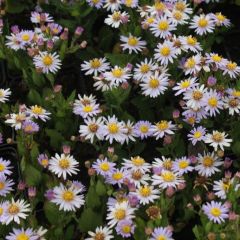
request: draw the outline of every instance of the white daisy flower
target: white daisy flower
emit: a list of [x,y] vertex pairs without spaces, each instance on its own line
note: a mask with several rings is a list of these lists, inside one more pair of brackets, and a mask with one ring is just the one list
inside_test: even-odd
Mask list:
[[136,141],[135,138],[136,137],[138,136],[135,134],[134,127],[134,123],[129,120],[125,123],[124,124],[124,128],[127,129],[127,132],[126,132],[124,141],[122,143],[126,142],[128,145],[129,141],[133,141],[134,142]]
[[166,227],[156,227],[158,228],[154,228],[152,234],[151,233],[152,238],[151,236],[150,240],[175,240],[172,237],[172,232]]
[[18,51],[20,49],[24,49],[24,47],[19,40],[15,34],[11,33],[11,35],[10,36],[6,36],[7,41],[6,42],[6,46],[9,48],[13,49],[14,51]]
[[134,218],[134,214],[135,208],[133,208],[129,205],[128,201],[124,201],[120,203],[115,203],[115,205],[111,206],[109,206],[108,211],[108,213],[106,219],[108,220],[108,224],[110,228],[111,228],[116,225],[119,221],[127,219],[132,219]]
[[160,173],[161,173],[162,170],[167,170],[172,171],[173,169],[173,162],[171,158],[167,158],[164,156],[162,156],[162,159],[158,158],[154,158],[153,165],[152,163],[153,167],[153,170],[155,174]]
[[14,183],[11,179],[8,180],[5,176],[1,176],[0,179],[0,196],[3,197],[4,197],[13,190],[12,185],[13,187]]
[[45,122],[50,119],[49,115],[52,114],[40,106],[36,105],[33,106],[31,106],[30,109],[27,109],[27,113],[31,115],[29,116],[34,118],[37,119],[38,119],[38,118]]
[[183,158],[177,158],[173,163],[172,169],[174,173],[175,172],[179,174],[179,176],[181,176],[186,173],[190,172],[194,170],[194,167],[191,166],[191,164],[190,160],[186,157],[181,157]]
[[176,84],[176,86],[172,88],[174,91],[178,91],[175,94],[175,96],[177,96],[181,94],[187,92],[185,91],[189,90],[194,87],[198,85],[200,83],[197,83],[197,78],[188,78],[186,79],[185,79]]
[[116,84],[114,85],[119,85],[121,83],[126,82],[129,78],[130,80],[131,74],[129,72],[128,68],[122,68],[118,66],[113,66],[115,67],[110,70],[112,71],[105,72],[103,75],[107,80],[111,81]]
[[187,59],[185,63],[184,64],[184,71],[185,75],[191,74],[195,74],[199,73],[202,68],[201,59],[202,58],[201,55],[197,54],[197,55],[191,57]]
[[85,75],[89,75],[93,74],[95,76],[108,70],[110,66],[105,57],[103,58],[95,58],[88,61],[84,61],[82,65],[81,63],[81,68],[83,71],[87,71],[85,73]]
[[155,201],[156,199],[160,199],[159,198],[160,191],[156,189],[152,188],[154,187],[149,185],[145,185],[137,188],[136,192],[134,192],[131,194],[138,197],[140,204],[145,205]]
[[107,79],[102,76],[104,75],[101,75],[97,77],[93,77],[94,81],[95,81],[93,85],[96,89],[97,90],[101,90],[103,92],[110,90],[111,90],[115,87],[116,87],[115,83],[110,80]]
[[113,0],[115,1],[109,0],[105,0],[105,2],[104,9],[105,7],[107,11],[109,11],[113,12],[117,10],[121,9],[121,1],[119,0]]
[[54,194],[54,198],[50,201],[52,202],[58,205],[59,205],[59,209],[65,211],[75,211],[81,207],[83,204],[84,206],[84,196],[80,194],[82,190],[80,189],[75,188],[74,185],[69,186],[71,187],[65,187],[61,182],[60,186],[53,187],[55,188],[53,190]]
[[0,102],[4,103],[9,100],[10,99],[8,99],[12,92],[11,92],[9,88],[5,89],[2,89],[1,87],[0,92]]
[[182,25],[187,24],[187,20],[189,19],[189,16],[185,13],[176,9],[172,9],[174,10],[168,11],[166,12],[166,16],[169,18],[170,22],[174,24],[175,25],[179,25],[177,24]]
[[107,140],[112,144],[114,140],[118,142],[123,142],[125,138],[125,134],[126,134],[128,130],[125,127],[123,121],[119,122],[118,119],[114,116],[110,117],[109,115],[107,119],[105,119],[105,124],[103,127],[103,134],[105,138],[105,140]]
[[114,28],[119,28],[120,24],[125,23],[123,22],[128,21],[129,15],[128,16],[127,12],[114,11],[113,13],[108,15],[108,17],[104,20],[104,24],[105,23],[110,26]]
[[50,171],[57,175],[60,179],[61,176],[65,180],[67,179],[67,175],[71,175],[70,176],[77,174],[77,172],[80,170],[77,168],[79,164],[71,155],[62,154],[60,155],[56,153],[55,156],[56,157],[51,157],[50,161],[49,159],[49,164],[48,166]]
[[147,43],[145,43],[147,42],[139,39],[141,39],[140,37],[136,37],[131,34],[130,33],[128,37],[122,35],[121,34],[120,39],[123,43],[122,42],[121,46],[123,49],[124,50],[128,50],[130,55],[133,52],[137,53],[142,51],[145,47]]
[[107,158],[103,159],[98,159],[93,163],[92,167],[97,173],[98,174],[99,174],[105,177],[111,174],[114,169],[116,164],[109,161],[108,160]]
[[176,126],[170,121],[162,120],[157,123],[153,125],[152,126],[150,130],[151,131],[153,136],[156,137],[156,140],[160,139],[158,138],[163,138],[165,134],[171,135],[175,133],[171,130],[175,130],[176,128]]
[[122,185],[129,174],[130,173],[126,170],[122,168],[120,169],[114,169],[107,175],[106,176],[105,181],[106,183],[114,185],[117,184],[120,189]]
[[16,129],[14,130],[18,130],[21,129],[22,125],[22,124],[26,119],[26,115],[25,113],[21,113],[17,114],[13,113],[14,114],[10,114],[10,118],[5,121],[5,123],[10,124],[12,128],[13,127]]
[[18,224],[20,224],[20,219],[26,219],[27,215],[28,217],[27,213],[31,211],[30,208],[30,204],[26,203],[23,199],[15,201],[12,197],[11,201],[7,201],[2,218],[2,222],[7,225],[11,222],[13,221],[17,223]]
[[216,196],[217,196],[221,199],[226,199],[228,191],[229,191],[230,185],[231,187],[233,183],[233,179],[220,179],[222,180],[214,181],[213,186],[213,190]]
[[189,50],[195,53],[201,52],[202,50],[202,49],[199,42],[197,40],[197,38],[196,38],[191,35],[187,36],[180,36],[179,39],[181,43],[181,47],[184,51],[188,52]]
[[54,53],[49,53],[45,51],[46,52],[39,52],[39,55],[37,55],[33,58],[33,62],[36,68],[37,68],[41,69],[43,73],[55,73],[59,70],[61,65],[62,65],[60,59],[59,60],[59,56],[56,52]]
[[194,29],[195,31],[198,35],[202,35],[213,32],[214,28],[214,24],[215,25],[210,15],[206,15],[202,14],[199,16],[194,16],[192,21],[190,25],[190,28]]
[[240,99],[233,97],[229,96],[231,97],[225,97],[224,100],[224,108],[228,109],[229,110],[229,114],[232,115],[234,115],[234,113],[239,114],[240,110]]
[[131,157],[129,161],[129,159],[123,159],[123,163],[122,164],[124,168],[124,169],[129,170],[138,171],[138,169],[141,173],[145,173],[150,171],[151,165],[144,160],[145,159],[139,156],[135,156],[137,157]]
[[197,166],[195,166],[195,170],[199,173],[199,175],[206,177],[211,177],[216,172],[220,172],[219,167],[223,165],[223,163],[214,152],[211,153],[205,153],[202,155],[200,154],[199,153],[197,158],[198,162]]
[[231,23],[229,19],[220,12],[218,12],[214,14],[211,14],[211,16],[213,20],[217,27],[218,26],[223,26],[227,27],[231,26]]
[[31,12],[31,17],[30,19],[32,23],[48,22],[53,22],[53,18],[47,13]]
[[207,215],[208,218],[215,223],[220,224],[226,221],[224,220],[228,218],[228,214],[229,210],[225,205],[219,202],[212,201],[209,203],[207,203],[202,206],[203,211],[205,215]]
[[189,3],[187,3],[187,0],[178,0],[174,5],[174,9],[175,9],[184,13],[188,14],[192,14],[193,10],[191,7],[187,7],[189,6]]
[[207,134],[206,136],[205,143],[206,143],[213,147],[216,152],[218,148],[218,147],[222,150],[224,150],[224,147],[230,147],[230,143],[232,142],[232,139],[227,139],[228,134],[224,133],[226,132],[213,131],[212,134]]
[[240,68],[237,64],[236,62],[228,61],[227,62],[225,65],[225,66],[221,67],[222,71],[223,69],[223,75],[224,75],[228,74],[230,77],[231,78],[237,78],[235,77],[239,76],[240,72]]
[[11,233],[10,234],[6,236],[6,240],[37,240],[39,239],[34,230],[33,232],[33,229],[29,228],[28,227],[25,231],[24,228],[19,229],[13,228]]
[[153,59],[149,59],[149,60],[145,58],[144,61],[143,61],[138,64],[136,64],[136,67],[134,69],[134,79],[141,81],[142,79],[150,77],[152,75],[153,71],[157,70],[158,66],[157,64],[153,62]]
[[85,138],[86,140],[90,140],[91,144],[92,142],[93,144],[95,136],[98,140],[103,140],[103,131],[102,133],[103,125],[103,120],[101,117],[97,119],[93,118],[92,119],[90,118],[85,119],[84,124],[85,125],[80,125],[80,129],[79,130],[80,136]]
[[142,89],[142,94],[150,97],[155,98],[162,94],[167,90],[167,86],[169,85],[168,80],[168,75],[167,75],[163,73],[160,74],[158,71],[155,71],[155,73],[149,77],[148,78],[144,78],[141,84],[140,85]]
[[151,179],[149,175],[144,173],[139,170],[127,170],[129,171],[128,174],[127,178],[132,185],[133,183],[135,187],[140,187],[142,185],[148,185]]
[[191,108],[194,109],[198,109],[202,107],[205,103],[204,101],[207,89],[206,89],[204,85],[198,85],[200,86],[196,86],[190,89],[185,92],[184,91],[184,95],[183,99],[186,100],[186,105]]
[[24,30],[20,31],[20,32],[16,34],[16,37],[22,46],[25,47],[28,45],[30,45],[33,40],[34,36],[34,32],[29,30]]
[[88,235],[89,233],[90,237],[85,239],[86,240],[98,240],[96,239],[103,240],[109,240],[115,237],[112,234],[112,230],[109,228],[105,226],[106,227],[103,227],[101,226],[96,228],[95,232],[89,231],[88,230]]
[[[167,7],[165,3],[161,1],[155,1],[154,5],[148,6],[147,7],[147,12],[151,13],[149,14],[154,16],[157,15],[157,16],[160,15],[166,11]],[[143,16],[144,12],[143,14],[142,12],[142,18]]]
[[168,41],[164,41],[164,43],[158,43],[157,48],[155,50],[154,58],[162,65],[168,65],[169,63],[173,63],[174,59],[177,58],[177,49],[175,47],[173,42],[166,40]]
[[178,175],[178,174],[171,171],[166,170],[162,170],[160,175],[158,175],[154,174],[152,177],[152,183],[153,185],[157,185],[160,189],[165,189],[169,187],[177,188],[178,185],[183,183],[185,182],[183,178]]
[[226,66],[227,62],[227,60],[223,58],[223,57],[216,53],[207,53],[206,56],[206,63],[215,65],[218,68],[224,68],[222,67]]
[[171,31],[176,30],[176,26],[172,23],[170,21],[166,16],[162,16],[162,17],[157,18],[151,26],[150,29],[152,33],[153,33],[155,37],[159,37],[164,39],[172,35]]
[[7,176],[8,174],[8,176],[12,174],[12,171],[9,169],[13,168],[9,165],[12,163],[8,160],[4,160],[1,156],[0,159],[0,178],[3,177]]

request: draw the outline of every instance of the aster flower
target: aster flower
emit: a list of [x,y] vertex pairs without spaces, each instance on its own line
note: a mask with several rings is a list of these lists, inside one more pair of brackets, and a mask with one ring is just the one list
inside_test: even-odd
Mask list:
[[217,196],[221,199],[226,199],[227,195],[228,192],[233,183],[233,179],[220,179],[222,180],[214,181],[213,186],[213,190],[216,196]]
[[200,141],[204,141],[205,140],[206,128],[205,128],[201,126],[197,126],[199,127],[195,128],[192,130],[190,132],[187,136],[188,136],[188,140],[192,142],[193,145],[197,145],[195,144]]
[[223,71],[223,75],[224,75],[228,74],[230,77],[231,78],[237,78],[235,77],[239,76],[240,72],[240,68],[237,64],[236,62],[228,61],[227,61],[225,65],[226,66],[221,67],[221,68]]
[[194,169],[191,165],[191,163],[189,159],[190,158],[184,157],[180,158],[177,158],[173,163],[172,169],[174,173],[175,172],[179,174],[179,176],[181,176],[186,173],[193,171]]
[[192,88],[196,87],[199,83],[197,83],[197,78],[193,77],[195,78],[188,78],[183,80],[176,84],[176,86],[172,88],[175,92],[176,90],[175,96],[177,96],[183,93],[184,93]]
[[108,17],[103,21],[108,25],[109,25],[114,28],[119,28],[120,24],[124,23],[123,19],[124,21],[124,18],[126,22],[128,18],[129,17],[127,12],[114,11],[113,13],[108,15]]
[[14,114],[10,114],[10,116],[5,122],[5,123],[12,125],[10,126],[15,128],[15,130],[18,130],[22,128],[22,124],[26,119],[26,114],[24,113],[17,113],[19,114],[12,113]]
[[109,228],[105,226],[106,227],[103,227],[101,226],[96,228],[95,232],[89,231],[88,230],[88,235],[89,233],[90,237],[85,239],[86,240],[94,240],[98,239],[105,240],[109,240],[115,237],[112,234],[112,230]]
[[187,3],[187,0],[177,0],[179,1],[175,1],[174,8],[175,9],[179,11],[183,12],[187,14],[192,14],[193,10],[190,6],[189,8],[189,3]]
[[33,105],[35,106],[31,106],[28,110],[27,108],[27,113],[31,115],[29,116],[32,117],[36,119],[40,119],[45,122],[50,119],[49,115],[52,114],[40,106],[36,105]]
[[200,154],[199,153],[197,158],[198,162],[196,167],[195,165],[195,169],[201,176],[210,177],[217,172],[221,172],[220,171],[219,167],[223,165],[223,162],[219,158],[214,152],[210,153],[205,153],[205,151],[203,155]]
[[148,96],[154,98],[162,94],[166,91],[168,84],[169,86],[168,79],[168,75],[167,75],[164,73],[159,73],[158,71],[154,71],[156,72],[148,78],[144,78],[141,84],[140,85],[142,89],[143,93],[143,95]]
[[240,99],[234,97],[228,96],[230,97],[225,97],[224,100],[224,108],[228,109],[229,111],[229,113],[230,115],[239,114],[240,110]]
[[13,228],[11,233],[10,234],[6,236],[6,240],[37,240],[39,239],[34,230],[30,228],[27,228],[25,231],[24,228],[19,229]]
[[122,164],[124,168],[125,169],[129,170],[138,171],[138,170],[143,173],[149,172],[151,167],[151,165],[144,160],[145,159],[139,156],[134,156],[136,157],[131,157],[129,161],[129,159],[123,159],[124,162]]
[[79,164],[71,155],[63,154],[60,155],[56,153],[55,156],[56,157],[51,157],[51,159],[49,161],[49,167],[48,165],[49,170],[55,174],[60,178],[61,176],[65,180],[67,179],[67,175],[71,175],[70,176],[77,174],[77,172],[80,170],[77,168]]
[[85,75],[89,75],[94,74],[92,75],[96,76],[101,73],[103,73],[107,70],[109,70],[109,64],[106,59],[105,57],[103,58],[95,58],[88,61],[84,61],[82,65],[81,63],[81,68],[83,71],[87,71],[85,73]]
[[229,19],[220,12],[218,12],[214,14],[211,14],[212,19],[214,22],[216,26],[223,26],[227,27],[231,26],[231,23]]
[[179,25],[177,24],[182,25],[187,24],[187,20],[189,19],[189,16],[185,13],[176,9],[171,10],[173,11],[168,11],[166,12],[166,16],[171,20],[169,21],[175,25]]
[[115,185],[116,184],[119,186],[117,187],[121,187],[121,186],[124,182],[125,179],[128,175],[129,174],[128,171],[122,168],[120,169],[114,169],[111,171],[110,172],[106,177],[105,182],[109,184]]
[[121,9],[121,0],[117,0],[113,1],[109,0],[105,0],[105,2],[104,9],[105,7],[107,11],[109,11],[113,12],[117,10]]
[[156,174],[160,174],[162,170],[169,170],[169,171],[173,170],[173,162],[171,158],[167,158],[164,156],[161,157],[163,158],[154,158],[153,165],[152,163],[153,167],[153,172]]
[[192,74],[197,74],[202,69],[201,60],[201,55],[197,54],[197,55],[191,57],[186,60],[184,64],[184,71],[185,75]]
[[232,142],[232,139],[227,139],[228,134],[224,133],[226,132],[213,131],[211,135],[210,133],[206,135],[205,143],[206,143],[213,147],[216,152],[218,148],[218,147],[222,150],[224,150],[224,147],[229,147],[231,142]]
[[132,220],[126,219],[121,221],[117,224],[116,229],[117,234],[122,236],[123,238],[127,238],[132,237],[130,236],[134,233],[135,227],[135,225],[134,225]]
[[17,37],[16,34],[11,33],[11,35],[10,36],[6,36],[7,41],[6,42],[6,46],[9,48],[15,50],[13,51],[18,51],[20,49],[24,49],[23,45],[21,45],[21,43]]
[[114,169],[114,168],[116,164],[109,161],[108,160],[107,158],[103,159],[98,159],[92,164],[92,168],[98,173],[96,174],[99,174],[105,177],[106,176],[110,175]]
[[148,185],[151,179],[149,175],[144,172],[140,170],[133,170],[129,169],[128,172],[127,178],[130,184],[130,186],[133,185],[131,186],[139,187],[143,185]]
[[102,8],[104,1],[105,0],[86,0],[88,4],[92,7],[94,7],[98,9]]
[[209,203],[207,203],[202,206],[203,211],[205,215],[207,215],[208,218],[215,223],[220,224],[226,221],[224,220],[228,218],[228,214],[229,210],[225,205],[219,202],[212,201]]
[[45,154],[41,154],[38,156],[38,160],[39,164],[45,168],[48,167],[49,163],[49,159],[47,155]]
[[53,189],[54,195],[54,199],[53,199],[50,201],[58,205],[60,210],[69,211],[76,211],[76,209],[78,209],[85,203],[83,195],[79,195],[80,192],[81,194],[81,189],[78,189],[73,186],[73,185],[69,187],[65,187],[61,182],[60,186],[58,186]]
[[222,68],[227,64],[227,60],[223,58],[223,57],[216,53],[207,53],[206,56],[206,63],[211,64],[212,64],[218,68]]
[[8,176],[12,174],[12,172],[13,171],[9,170],[13,168],[9,165],[12,163],[8,160],[4,160],[1,156],[0,158],[0,178],[6,176]]
[[122,143],[126,142],[128,145],[129,141],[133,141],[133,142],[137,141],[135,140],[135,136],[136,138],[137,136],[134,130],[134,123],[129,120],[125,123],[124,124],[124,128],[127,129],[127,132],[126,132],[124,141]]
[[138,7],[139,1],[140,0],[122,0],[122,4],[123,4],[127,7],[134,8]]
[[13,187],[14,183],[11,179],[7,179],[5,176],[1,176],[0,179],[0,196],[3,197],[4,197],[13,190],[12,185]]
[[25,46],[30,45],[33,40],[34,36],[34,32],[30,30],[23,30],[18,33],[16,35],[17,40],[18,40],[23,47],[27,47]]
[[27,213],[30,212],[30,204],[26,203],[23,199],[19,200],[17,200],[15,201],[12,197],[11,201],[7,201],[7,203],[5,206],[4,212],[2,218],[2,223],[6,224],[7,225],[11,222],[13,221],[17,223],[18,224],[20,224],[20,219],[26,219],[27,215],[28,217]]
[[11,94],[11,90],[9,88],[5,89],[2,89],[1,87],[0,92],[0,103],[4,103],[8,101],[10,99],[8,99]]
[[118,66],[113,66],[115,67],[110,70],[112,71],[106,72],[102,75],[108,80],[111,81],[117,85],[117,86],[121,83],[126,82],[129,78],[130,80],[131,74],[129,72],[128,68],[122,68]]
[[61,65],[61,60],[60,62],[59,56],[57,53],[39,52],[39,55],[36,55],[33,59],[33,60],[35,67],[41,69],[43,73],[55,73],[59,70]]
[[49,15],[51,14],[45,13],[41,13],[34,11],[35,12],[31,12],[31,22],[33,23],[48,22],[53,22],[53,18]]
[[122,35],[121,34],[120,39],[123,43],[122,42],[121,46],[123,49],[124,50],[128,50],[130,55],[133,52],[137,53],[142,51],[142,49],[144,49],[146,45],[146,41],[142,41],[140,37],[136,37],[131,34],[130,33],[128,37]]
[[101,73],[101,75],[97,77],[93,77],[94,81],[95,81],[93,85],[96,89],[97,90],[101,90],[103,92],[110,90],[111,90],[115,87],[118,87],[115,84],[115,83],[108,79],[104,78],[104,77]]
[[175,126],[171,121],[162,120],[153,125],[152,126],[150,130],[151,133],[152,131],[152,136],[157,138],[155,139],[158,140],[159,138],[163,138],[165,134],[171,135],[175,133],[171,130],[175,130],[176,127]]
[[195,31],[198,35],[202,35],[213,32],[214,28],[214,24],[213,20],[212,20],[210,15],[206,15],[202,14],[199,16],[194,16],[192,21],[190,25],[190,28],[194,29]]
[[150,130],[152,126],[152,124],[148,121],[141,121],[143,120],[136,122],[133,129],[134,133],[137,136],[135,137],[139,137],[142,140],[150,136],[152,136],[152,132],[151,134]]
[[62,26],[56,23],[50,23],[46,26],[49,28],[52,35],[57,35],[61,33],[63,28],[62,27]]
[[155,227],[152,233],[152,238],[151,236],[150,240],[175,240],[172,237],[172,233],[168,228],[164,227],[157,227],[156,229]]
[[33,134],[39,131],[39,125],[36,123],[30,120],[25,120],[22,124],[22,128],[24,132],[24,133],[29,134]]
[[181,44],[181,48],[185,51],[189,51],[189,50],[195,53],[197,53],[201,51],[202,51],[202,49],[199,42],[197,40],[197,38],[196,38],[191,35],[187,36],[181,36],[180,35],[179,40]]

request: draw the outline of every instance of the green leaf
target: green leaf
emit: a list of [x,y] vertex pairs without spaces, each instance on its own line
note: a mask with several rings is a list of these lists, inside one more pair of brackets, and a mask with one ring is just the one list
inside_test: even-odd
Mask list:
[[107,192],[105,184],[100,180],[98,180],[96,186],[96,194],[97,192],[98,196],[102,196],[106,195]]
[[54,225],[57,224],[62,221],[63,214],[60,212],[58,206],[57,206],[53,203],[49,202],[45,202],[44,207],[44,212],[46,217],[50,223]]
[[88,192],[86,196],[86,202],[87,206],[92,208],[99,207],[101,204],[100,198],[98,196],[96,191],[95,186],[91,186],[88,191]]
[[32,89],[29,91],[28,98],[32,104],[35,104],[42,105],[42,99],[40,95],[36,90]]
[[32,166],[31,165],[27,165],[24,173],[26,182],[28,186],[37,186],[41,181],[41,172]]
[[22,1],[10,0],[6,0],[6,11],[9,13],[18,13],[22,12],[25,8],[24,2]]
[[232,146],[232,150],[235,155],[240,156],[240,141],[235,142]]

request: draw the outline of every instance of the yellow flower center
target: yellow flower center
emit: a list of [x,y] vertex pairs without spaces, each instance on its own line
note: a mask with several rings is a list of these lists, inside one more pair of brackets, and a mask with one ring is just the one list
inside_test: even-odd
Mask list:
[[29,41],[30,37],[29,34],[23,34],[21,37],[23,41]]
[[100,164],[100,169],[105,172],[108,171],[109,171],[110,167],[109,163],[108,162],[104,162]]
[[216,13],[215,15],[216,17],[220,22],[224,22],[226,19],[226,17],[220,13]]
[[49,162],[48,159],[42,159],[41,162],[42,166],[47,167]]
[[230,185],[231,185],[229,181],[225,183],[222,183],[222,188],[223,186],[224,191],[228,191],[230,187]]
[[4,165],[0,163],[0,172],[3,172],[5,169],[5,165]]
[[33,109],[31,109],[34,114],[42,114],[43,112],[43,108],[39,106],[35,105],[35,106],[31,108]]
[[212,139],[216,142],[222,142],[223,140],[223,136],[220,132],[216,132],[218,133],[214,133],[212,136]]
[[159,235],[156,240],[166,240],[166,237],[162,235]]
[[147,186],[144,186],[140,188],[139,191],[140,195],[143,197],[149,197],[150,196],[152,191],[151,192],[151,188]]
[[91,105],[87,105],[83,107],[83,111],[87,113],[92,112],[93,111],[93,107]]
[[88,127],[90,131],[94,133],[97,132],[98,128],[99,128],[98,125],[93,123],[94,124],[90,124]]
[[175,4],[175,8],[179,11],[183,12],[186,8],[186,4],[183,2],[178,2]]
[[118,125],[115,123],[111,123],[109,124],[108,125],[108,129],[111,134],[115,134],[118,133],[119,129]]
[[96,69],[100,67],[101,65],[101,61],[100,63],[99,59],[95,58],[94,59],[90,61],[90,64],[92,68]]
[[17,215],[15,214],[19,213],[20,210],[18,205],[14,204],[10,204],[10,206],[8,208],[8,213],[12,215]]
[[179,162],[179,167],[180,169],[184,169],[188,167],[189,165],[188,161],[184,160],[183,160]]
[[213,207],[210,211],[211,214],[215,217],[219,217],[221,214],[221,209],[217,208],[218,207]]
[[168,22],[163,20],[164,21],[161,21],[158,25],[158,29],[162,31],[167,31],[169,27],[169,23]]
[[105,236],[104,233],[99,232],[97,233],[96,234],[93,238],[95,240],[105,240]]
[[209,97],[208,104],[212,107],[216,107],[218,103],[218,101],[215,97],[211,97],[210,99]]
[[3,190],[5,186],[5,183],[4,182],[0,182],[0,190]]
[[142,158],[138,156],[137,157],[131,158],[131,160],[135,167],[136,166],[142,166],[145,162],[146,161]]
[[4,93],[3,90],[0,89],[0,98],[3,97],[4,97]]
[[207,19],[203,18],[200,18],[198,22],[199,27],[204,28],[208,25],[208,23]]
[[149,86],[154,89],[158,87],[159,85],[160,84],[158,79],[152,78],[151,78],[149,82]]
[[158,11],[164,11],[166,7],[164,3],[160,1],[157,1],[154,6],[156,7],[154,8]]
[[113,20],[117,22],[118,21],[121,19],[121,14],[118,10],[118,12],[114,12],[112,16]]
[[169,126],[167,121],[163,120],[163,121],[158,122],[156,125],[158,129],[162,131],[167,129]]
[[70,161],[68,159],[64,158],[59,160],[59,165],[62,169],[66,169],[69,168],[70,164]]
[[73,201],[74,197],[74,193],[73,192],[68,190],[69,191],[65,191],[62,196],[63,200],[67,202]]
[[32,125],[29,125],[25,126],[24,130],[27,132],[31,132],[33,130],[33,126]]
[[163,162],[163,167],[168,170],[170,170],[171,169],[173,164],[171,160],[170,159]]
[[123,74],[123,70],[120,68],[115,68],[117,69],[113,69],[112,72],[113,76],[117,78],[120,78]]
[[29,240],[30,239],[29,236],[24,233],[20,233],[20,234],[16,236],[16,240]]
[[235,107],[237,107],[239,103],[237,99],[230,99],[229,101],[229,105],[234,108]]
[[211,59],[215,62],[221,62],[222,58],[222,57],[217,54],[213,54],[215,55],[212,55]]
[[48,66],[52,65],[53,61],[53,59],[50,55],[46,55],[45,57],[44,55],[42,62],[43,60],[44,65]]
[[145,73],[149,72],[150,68],[151,67],[147,64],[143,64],[140,68],[141,73]]
[[236,97],[240,97],[240,91],[234,90],[232,93],[233,96]]
[[146,20],[146,21],[148,24],[152,24],[153,23],[155,19],[152,17],[148,17]]
[[92,0],[93,5],[94,4],[97,4],[101,1],[99,0]]
[[128,45],[132,46],[136,46],[138,43],[138,39],[135,37],[129,37],[128,41]]
[[190,81],[189,80],[185,80],[181,82],[181,88],[188,88],[190,85]]
[[4,208],[0,207],[0,217],[3,213],[3,209]]
[[160,49],[160,54],[166,57],[167,56],[169,56],[171,52],[170,48],[167,46],[165,46]]
[[228,70],[235,70],[237,66],[238,65],[234,62],[229,62],[229,64],[228,62],[226,66]]
[[208,156],[205,156],[203,159],[203,164],[205,167],[209,167],[213,166],[214,161],[212,157]]
[[182,19],[182,15],[181,11],[175,11],[173,15],[173,17],[177,20],[181,20]]
[[138,171],[133,171],[131,174],[132,178],[137,181],[141,179],[143,175],[140,170],[136,170]]
[[139,129],[142,133],[147,133],[149,129],[148,126],[144,125],[141,125]]
[[196,45],[197,41],[198,40],[194,37],[190,36],[187,37],[187,42],[188,44],[193,46]]
[[193,125],[194,124],[196,119],[194,118],[196,117],[189,117],[187,120],[189,124]]
[[192,96],[194,100],[199,101],[201,98],[202,100],[203,94],[201,91],[195,90],[197,91],[193,91]]
[[123,225],[125,226],[122,226],[122,230],[125,234],[126,232],[126,234],[131,232],[131,226],[127,225]]
[[126,213],[125,209],[118,209],[114,212],[116,213],[114,214],[116,219],[119,220],[121,220],[125,218],[126,217]]
[[123,174],[120,172],[115,172],[117,173],[113,173],[112,178],[117,181],[122,179],[123,178]]
[[193,57],[191,58],[189,58],[186,62],[185,66],[187,67],[185,68],[194,68],[194,67],[196,64],[196,62]]
[[193,137],[197,139],[201,137],[202,135],[203,134],[199,131],[196,131],[193,136]]
[[175,175],[170,171],[165,171],[167,172],[163,172],[161,175],[164,181],[167,182],[173,182],[175,179]]

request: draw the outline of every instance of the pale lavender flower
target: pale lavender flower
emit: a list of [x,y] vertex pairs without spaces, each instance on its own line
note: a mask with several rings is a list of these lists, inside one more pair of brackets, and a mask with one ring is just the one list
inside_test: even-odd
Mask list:
[[127,238],[131,236],[134,232],[135,226],[132,221],[133,220],[128,219],[124,219],[124,220],[119,221],[116,228],[117,234],[122,236],[123,238]]
[[23,131],[27,134],[33,134],[39,131],[39,125],[36,123],[30,120],[25,120],[22,125],[22,127]]
[[172,237],[172,233],[169,228],[165,227],[157,227],[156,229],[155,227],[152,233],[152,238],[149,239],[152,240],[156,240],[160,239],[169,240],[175,240]]
[[110,174],[113,170],[115,165],[117,164],[110,162],[109,162],[107,158],[106,158],[102,160],[98,159],[93,163],[92,168],[99,174],[105,177]]
[[195,144],[200,141],[204,141],[205,140],[206,128],[202,127],[203,126],[198,126],[198,127],[193,129],[193,130],[190,131],[190,134],[186,135],[188,136],[188,140],[192,142],[193,145],[197,145]]
[[46,191],[44,195],[50,202],[52,200],[55,199],[55,194],[53,189],[50,189]]
[[38,160],[39,164],[45,168],[47,167],[49,163],[49,159],[47,155],[45,154],[41,154],[38,156]]
[[151,133],[150,129],[152,126],[152,124],[148,121],[138,121],[135,125],[133,130],[135,135],[138,137],[142,139],[152,136],[152,131]]

